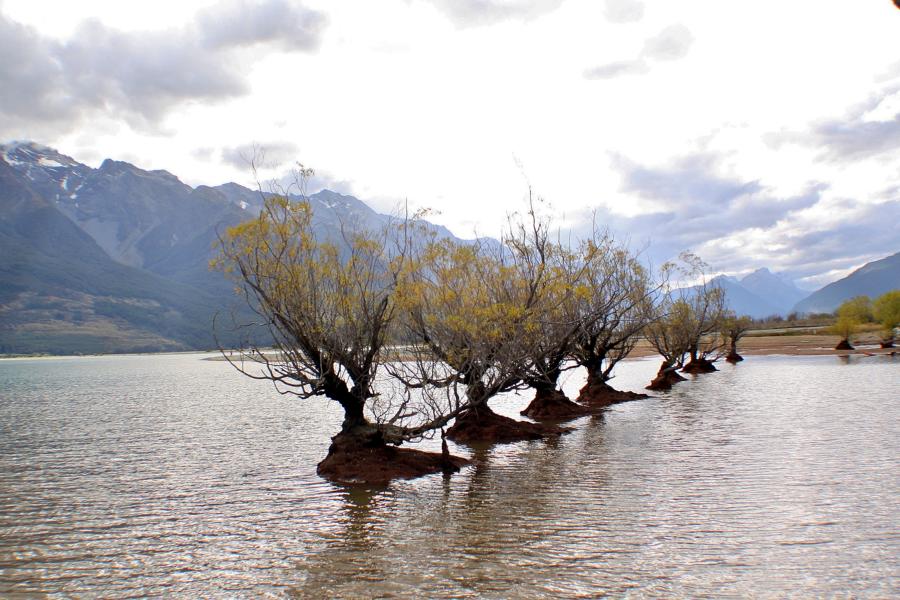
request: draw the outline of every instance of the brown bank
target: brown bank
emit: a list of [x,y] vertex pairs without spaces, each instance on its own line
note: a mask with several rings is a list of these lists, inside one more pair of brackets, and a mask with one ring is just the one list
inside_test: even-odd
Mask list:
[[337,483],[354,484],[385,485],[395,479],[409,479],[435,473],[453,474],[469,462],[467,459],[449,454],[445,441],[443,445],[443,452],[439,454],[406,448],[400,448],[386,443],[381,435],[375,430],[368,435],[361,434],[349,435],[339,434],[332,438],[332,443],[325,459],[318,464],[317,473],[321,476]]
[[538,421],[565,421],[585,416],[598,414],[602,413],[602,408],[583,405],[570,400],[561,390],[550,388],[538,388],[535,393],[535,397],[520,414]]
[[468,444],[506,443],[555,437],[571,431],[571,429],[549,424],[535,423],[520,421],[495,413],[485,404],[471,408],[457,418],[453,426],[447,430],[447,438],[459,443]]

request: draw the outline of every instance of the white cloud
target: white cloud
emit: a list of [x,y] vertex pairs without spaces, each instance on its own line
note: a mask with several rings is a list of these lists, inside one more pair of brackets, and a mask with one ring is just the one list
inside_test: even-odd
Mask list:
[[276,171],[297,163],[299,150],[295,143],[287,141],[272,141],[268,142],[250,142],[236,146],[226,147],[221,150],[221,158],[223,162],[235,168],[248,170],[254,168],[263,171]]
[[638,0],[605,0],[605,6],[604,15],[606,19],[613,23],[630,23],[638,21],[642,19],[644,15],[644,3]]
[[819,158],[832,162],[856,161],[877,156],[897,154],[900,149],[900,86],[887,88],[859,106],[854,107],[842,118],[821,119],[813,123],[808,131],[772,133],[766,135],[766,139],[774,149],[779,149],[784,143],[795,143],[809,146],[820,151]]
[[610,79],[626,75],[635,75],[649,73],[650,67],[646,60],[638,57],[637,59],[613,62],[587,69],[584,74],[585,78],[590,79]]
[[250,46],[258,44],[271,44],[281,49],[291,51],[315,51],[321,43],[321,37],[327,24],[327,19],[324,13],[311,10],[300,4],[279,0],[254,1],[242,0],[224,0],[202,11],[196,16],[197,28],[202,40],[213,48],[228,48],[236,46]]
[[43,35],[36,27],[24,25],[0,13],[0,95],[0,135],[22,135],[27,129],[65,131],[87,126],[89,117],[121,118],[134,127],[160,131],[161,122],[169,111],[190,102],[216,102],[249,94],[246,72],[250,62],[236,50],[246,45],[267,44],[280,50],[311,51],[318,46],[326,20],[322,14],[297,5],[288,5],[282,0],[266,0],[254,3],[229,0],[200,13],[195,20],[175,30],[131,32],[111,28],[95,18],[83,21],[66,40],[62,41]]
[[[846,213],[846,220],[875,228],[873,206],[897,197],[883,192],[900,186],[895,160],[895,106],[886,101],[858,112],[860,99],[881,97],[898,79],[895,8],[889,3],[818,3],[813,27],[806,4],[764,0],[739,13],[721,0],[647,3],[639,19],[636,2],[543,1],[333,0],[275,1],[159,0],[155,2],[4,0],[1,17],[0,135],[36,139],[86,161],[137,154],[143,167],[168,169],[189,183],[253,182],[247,169],[221,160],[221,149],[235,149],[251,141],[286,143],[292,159],[328,171],[322,185],[343,187],[363,199],[408,199],[412,207],[430,206],[440,212],[434,219],[463,235],[497,232],[507,212],[519,209],[527,186],[515,156],[537,191],[553,202],[568,226],[597,206],[619,219],[644,219],[664,201],[621,183],[629,169],[609,156],[628,157],[634,177],[651,172],[688,175],[685,157],[711,155],[714,163],[694,165],[693,193],[700,194],[703,170],[710,187],[755,184],[756,191],[742,195],[709,223],[670,207],[686,232],[710,227],[717,237],[695,241],[719,261],[738,239],[749,261],[784,261],[805,276],[817,276],[814,255],[795,263],[774,251],[817,231],[834,232],[830,244],[848,248],[821,262],[822,274],[886,249],[890,231],[882,228],[865,250],[853,250],[845,229],[824,212]],[[814,206],[779,214],[780,202],[801,201],[817,183],[827,186]],[[665,226],[633,231],[664,247],[681,244]],[[773,131],[799,135],[775,147],[762,139]],[[729,219],[748,214],[762,222],[744,230]],[[259,21],[239,9],[260,5]]]
[[641,56],[645,58],[660,61],[677,60],[685,57],[694,41],[694,37],[686,26],[678,23],[667,27],[645,41]]
[[636,58],[608,63],[588,69],[584,73],[585,79],[611,79],[627,75],[638,75],[650,72],[652,63],[656,61],[671,61],[680,59],[685,57],[694,41],[693,34],[683,25],[678,24],[668,26],[655,35],[648,38],[644,41],[642,50]]
[[531,20],[556,9],[562,4],[563,0],[428,0],[442,11],[458,26],[481,26],[494,24],[508,20]]

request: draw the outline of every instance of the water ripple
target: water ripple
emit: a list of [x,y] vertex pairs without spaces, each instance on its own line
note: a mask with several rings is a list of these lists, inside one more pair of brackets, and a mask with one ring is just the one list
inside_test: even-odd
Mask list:
[[[814,596],[890,597],[900,595],[900,535],[896,518],[900,484],[900,411],[896,403],[897,358],[759,357],[686,382],[655,398],[619,405],[602,416],[576,420],[577,431],[561,439],[458,451],[474,462],[449,480],[438,475],[376,489],[344,488],[320,480],[314,471],[341,419],[337,409],[321,399],[301,401],[277,395],[266,384],[243,379],[225,364],[182,355],[0,361],[0,595],[223,597],[573,597],[619,596],[696,598]],[[653,360],[626,363],[614,383],[622,389],[639,390],[657,367]],[[515,417],[529,398],[512,394],[495,402],[498,411]],[[564,384],[573,395],[583,381],[573,373]],[[437,440],[421,444],[436,450]]]

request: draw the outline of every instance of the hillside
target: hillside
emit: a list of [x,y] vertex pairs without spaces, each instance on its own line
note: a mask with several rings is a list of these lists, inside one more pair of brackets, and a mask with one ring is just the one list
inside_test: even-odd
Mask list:
[[87,234],[19,178],[5,162],[0,161],[0,254],[4,257],[0,265],[0,352],[53,352],[57,353],[115,351],[172,350],[214,347],[210,328],[211,308],[226,306],[212,294],[115,261]]
[[[216,347],[212,329],[213,315],[237,312],[249,321],[249,313],[222,274],[208,269],[218,233],[255,215],[264,201],[260,193],[234,183],[192,188],[165,170],[146,171],[126,162],[107,159],[96,170],[45,146],[27,142],[0,145],[0,325],[0,353],[79,353],[206,349]],[[375,227],[390,220],[353,197],[324,190],[310,196],[317,236],[339,241],[342,224]],[[220,341],[228,345],[237,339],[219,327]],[[440,236],[451,235],[443,228],[428,224]]]
[[799,313],[833,312],[843,302],[855,296],[865,295],[873,298],[893,289],[900,289],[900,252],[885,258],[868,263],[853,272],[849,275],[822,288],[796,304],[793,310]]

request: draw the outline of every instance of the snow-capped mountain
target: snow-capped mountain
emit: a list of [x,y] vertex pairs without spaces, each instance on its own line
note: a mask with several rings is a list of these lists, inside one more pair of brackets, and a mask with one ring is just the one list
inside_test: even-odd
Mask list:
[[761,268],[740,279],[740,285],[745,289],[772,306],[778,314],[785,316],[789,313],[794,305],[809,294],[798,288],[790,281],[773,273],[766,268]]
[[[166,170],[145,170],[126,162],[108,159],[95,169],[45,146],[29,142],[17,142],[0,146],[0,310],[0,347],[0,351],[100,351],[213,347],[210,323],[213,313],[234,299],[232,286],[222,275],[207,268],[218,233],[257,214],[264,200],[261,193],[236,184],[191,187]],[[354,197],[324,190],[310,196],[317,236],[340,241],[342,224],[369,227],[378,226],[390,220]],[[431,225],[439,236],[450,236],[446,229]],[[71,344],[58,345],[65,337]]]
[[720,275],[710,279],[709,284],[720,287],[724,290],[727,307],[738,315],[745,315],[755,318],[763,319],[775,315],[786,316],[796,301],[790,299],[803,297],[807,294],[794,287],[792,283],[774,274],[766,268],[761,268],[740,279],[733,276]]

